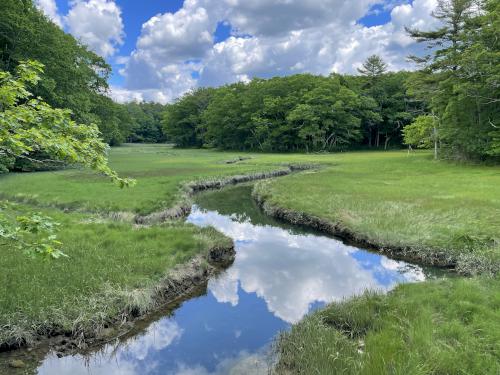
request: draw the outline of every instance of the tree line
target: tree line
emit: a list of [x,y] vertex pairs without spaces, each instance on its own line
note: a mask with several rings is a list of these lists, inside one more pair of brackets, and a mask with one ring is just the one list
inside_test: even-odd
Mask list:
[[108,80],[111,73],[111,68],[104,59],[91,51],[48,19],[42,12],[37,9],[32,0],[1,0],[0,5],[0,70],[15,75],[17,67],[24,61],[37,61],[43,65],[43,72],[37,85],[32,85],[29,89],[35,97],[40,97],[53,108],[62,108],[70,110],[72,118],[77,123],[97,125],[105,142],[111,145],[115,145],[125,142],[160,142],[165,140],[161,124],[162,105],[154,103],[137,103],[117,104],[108,96],[109,92]]
[[182,147],[214,147],[222,149],[253,150],[278,152],[299,151],[324,151],[345,150],[356,146],[381,147],[385,148],[401,145],[401,129],[412,121],[414,114],[413,104],[407,95],[404,84],[410,72],[385,73],[385,64],[374,55],[365,64],[365,68],[372,69],[374,64],[380,63],[382,70],[374,75],[348,76],[333,74],[328,77],[304,74],[268,79],[254,79],[248,83],[237,83],[217,88],[203,88],[193,91],[166,107],[164,119],[165,132],[170,140]]
[[168,138],[181,147],[215,147],[223,149],[271,151],[332,151],[366,147],[386,148],[407,145],[411,147],[434,148],[435,155],[453,159],[482,160],[500,157],[500,41],[500,0],[439,0],[433,16],[440,21],[437,29],[429,31],[407,29],[408,34],[427,46],[425,56],[409,56],[420,68],[415,72],[386,72],[386,64],[377,56],[372,56],[365,61],[357,76],[332,74],[328,77],[305,74],[267,79],[255,79],[248,83],[236,83],[215,89],[201,88],[193,91],[166,107],[164,119],[165,132]]
[[[136,103],[118,104],[109,98],[108,84],[111,68],[104,60],[54,24],[34,6],[32,0],[3,0],[0,4],[0,70],[14,74],[21,61],[35,60],[44,65],[44,73],[36,86],[29,88],[35,97],[41,97],[50,107],[69,109],[73,122],[85,124],[96,124],[104,141],[112,146],[125,142],[171,142],[180,147],[213,147],[223,149],[281,152],[315,152],[370,148],[385,149],[404,146],[434,148],[436,156],[458,159],[481,160],[498,157],[500,153],[499,103],[500,99],[500,57],[498,36],[500,29],[500,0],[440,0],[433,15],[440,21],[440,27],[430,31],[407,29],[411,36],[428,47],[424,56],[409,56],[420,68],[414,72],[388,72],[384,61],[375,55],[366,60],[357,75],[332,74],[328,77],[305,74],[235,83],[217,88],[197,88],[167,106],[155,103]],[[32,170],[34,166],[25,160],[18,160],[8,165],[2,161],[4,169]]]

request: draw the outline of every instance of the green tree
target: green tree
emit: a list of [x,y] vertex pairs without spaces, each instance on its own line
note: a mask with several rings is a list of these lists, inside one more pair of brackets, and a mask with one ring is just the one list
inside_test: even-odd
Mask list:
[[[122,187],[132,184],[132,180],[120,178],[108,165],[107,160],[108,147],[100,138],[100,132],[96,126],[79,124],[71,119],[71,111],[64,109],[54,109],[41,99],[33,97],[27,86],[35,86],[40,80],[40,75],[43,71],[43,65],[32,60],[18,64],[15,75],[0,70],[0,157],[13,159],[20,158],[43,164],[48,160],[34,160],[33,155],[48,155],[51,161],[56,161],[68,164],[80,164],[100,172]],[[31,254],[40,254],[53,257],[60,257],[59,243],[54,235],[55,225],[51,220],[40,214],[25,215],[12,218],[5,214],[5,206],[0,213],[0,238],[9,242],[13,242]]]
[[377,55],[371,55],[366,59],[361,68],[357,69],[359,73],[368,77],[375,79],[386,73],[387,69],[387,65],[381,57]]
[[484,159],[491,155],[498,155],[495,147],[499,120],[498,101],[500,97],[498,82],[500,77],[498,65],[499,53],[499,0],[476,1],[468,0],[442,0],[433,15],[440,20],[442,26],[436,30],[424,31],[409,29],[409,33],[418,41],[426,43],[431,49],[432,53],[427,56],[413,58],[417,63],[422,64],[422,71],[412,82],[413,89],[428,97],[430,110],[440,119],[440,138],[442,146],[442,153],[450,157],[462,159]]
[[210,103],[214,90],[207,88],[201,88],[185,95],[176,102],[166,106],[163,116],[163,130],[167,137],[179,147],[202,147],[204,140],[204,127],[202,117],[204,112]]
[[434,147],[434,158],[437,159],[438,155],[439,136],[438,125],[438,121],[435,116],[429,115],[421,115],[416,118],[414,122],[403,129],[404,141],[409,147],[414,146],[421,148],[429,148]]
[[117,109],[110,101],[107,96],[108,85],[107,81],[111,72],[111,68],[104,59],[87,48],[52,22],[37,9],[32,0],[1,0],[0,5],[0,69],[15,74],[15,70],[20,61],[33,60],[41,62],[46,68],[37,86],[32,88],[34,96],[43,98],[45,102],[54,108],[65,108],[71,110],[73,120],[80,123],[96,123],[103,134],[105,140],[110,143],[116,144],[124,140],[128,135],[129,128],[127,121],[123,122],[118,120]]

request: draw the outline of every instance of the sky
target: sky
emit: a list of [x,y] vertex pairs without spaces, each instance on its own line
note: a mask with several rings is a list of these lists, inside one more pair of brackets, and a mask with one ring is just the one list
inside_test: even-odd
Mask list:
[[265,78],[301,73],[323,74],[338,73],[355,73],[368,56],[378,53],[387,63],[390,70],[413,69],[412,64],[405,58],[410,54],[422,52],[422,46],[416,44],[405,32],[405,26],[427,29],[434,28],[438,22],[430,15],[438,0],[119,0],[35,0],[38,7],[54,22],[106,59],[113,69],[110,85],[110,95],[119,102],[134,100],[168,103],[196,87],[215,86],[241,81],[248,81],[255,77]]

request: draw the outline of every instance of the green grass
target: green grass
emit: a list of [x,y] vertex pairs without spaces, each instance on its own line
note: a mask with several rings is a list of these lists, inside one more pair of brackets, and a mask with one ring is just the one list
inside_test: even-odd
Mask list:
[[[121,212],[146,213],[173,206],[181,199],[183,185],[192,181],[280,169],[291,161],[287,155],[252,155],[202,150],[179,150],[163,145],[130,146],[111,149],[110,163],[121,175],[137,178],[137,185],[129,189],[119,189],[104,178],[90,171],[71,169],[62,171],[1,175],[0,180],[0,197],[18,202],[17,211],[38,210],[62,223],[59,238],[63,243],[63,250],[70,258],[53,261],[43,261],[28,258],[8,246],[2,246],[0,282],[0,344],[13,339],[17,342],[32,341],[36,332],[44,334],[53,330],[93,331],[123,312],[133,308],[146,309],[154,303],[152,296],[155,287],[175,266],[183,264],[217,244],[230,245],[229,240],[211,229],[201,229],[180,221],[147,228],[102,219],[101,213]],[[311,157],[298,155],[292,158],[294,163],[308,161]],[[240,156],[251,157],[246,160],[230,164],[225,163]]]
[[[32,340],[35,332],[43,333],[55,330],[90,332],[127,310],[138,309],[147,310],[153,303],[153,288],[177,265],[183,264],[197,255],[206,253],[208,249],[218,245],[230,246],[230,240],[210,228],[203,229],[183,223],[174,223],[146,228],[134,228],[130,224],[109,222],[81,214],[66,214],[53,210],[43,210],[44,214],[49,215],[62,224],[62,229],[59,236],[64,245],[64,251],[69,257],[53,261],[27,258],[16,249],[3,246],[0,264],[0,344],[14,338],[19,342]],[[33,208],[18,205],[12,209],[19,213]]]
[[276,372],[280,374],[361,374],[372,375],[399,374],[404,375],[433,374],[494,375],[500,373],[500,279],[478,278],[472,279],[449,279],[416,284],[401,285],[388,295],[383,295],[368,293],[362,296],[329,306],[325,309],[308,316],[292,328],[291,332],[283,335],[278,342],[279,362]]
[[313,174],[288,176],[277,180],[259,182],[255,191],[271,205],[312,215],[340,225],[360,238],[382,247],[408,247],[421,253],[422,260],[437,253],[442,253],[459,264],[464,272],[498,271],[500,260],[500,167],[458,165],[433,161],[428,153],[420,153],[409,156],[402,152],[352,153],[334,155],[330,157],[334,165]]
[[[22,174],[11,174],[0,176],[0,197],[66,208],[103,212],[116,211],[126,211],[145,214],[167,207],[173,206],[180,197],[182,185],[188,182],[210,178],[252,173],[279,169],[284,164],[291,162],[306,162],[315,158],[307,155],[293,155],[253,154],[209,151],[205,150],[181,150],[162,145],[144,145],[138,146],[128,145],[128,146],[113,148],[110,157],[110,164],[123,176],[131,177],[137,179],[137,185],[132,189],[118,189],[105,178],[89,171],[71,169],[63,171]],[[225,161],[232,160],[240,156],[252,157],[251,158],[234,164],[226,164]]]

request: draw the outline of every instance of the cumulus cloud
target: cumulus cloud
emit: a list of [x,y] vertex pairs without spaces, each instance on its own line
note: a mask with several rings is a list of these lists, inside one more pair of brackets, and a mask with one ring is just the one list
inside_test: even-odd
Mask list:
[[254,35],[270,35],[283,34],[293,30],[302,30],[313,27],[320,27],[331,22],[342,23],[348,25],[365,14],[370,5],[374,4],[376,0],[360,0],[356,1],[334,0],[250,0],[224,0],[227,7],[226,16],[236,28],[242,32]]
[[[391,70],[412,69],[405,57],[419,48],[405,32],[404,26],[427,28],[435,26],[436,22],[430,15],[438,0],[415,0],[410,4],[392,0],[363,0],[354,2],[345,0],[312,0],[307,2],[296,0],[186,0],[182,8],[176,12],[156,15],[144,24],[135,49],[122,71],[126,79],[125,89],[139,95],[146,100],[155,100],[160,97],[163,102],[170,101],[197,86],[213,86],[240,81],[247,81],[255,77],[267,77],[305,72],[325,75],[332,72],[353,73],[369,55],[376,53],[385,59]],[[370,12],[374,4],[380,4],[382,8],[391,10],[391,22],[381,26],[365,27],[355,21]],[[232,26],[232,37],[219,43],[213,43],[213,35],[219,21]]]
[[48,17],[57,25],[62,28],[63,24],[62,19],[58,12],[57,5],[55,0],[36,0],[36,6]]
[[65,18],[65,22],[68,28],[70,33],[87,45],[98,54],[104,57],[112,56],[120,45],[123,44],[124,30],[121,14],[121,10],[113,0],[76,0],[72,2],[72,7]]

